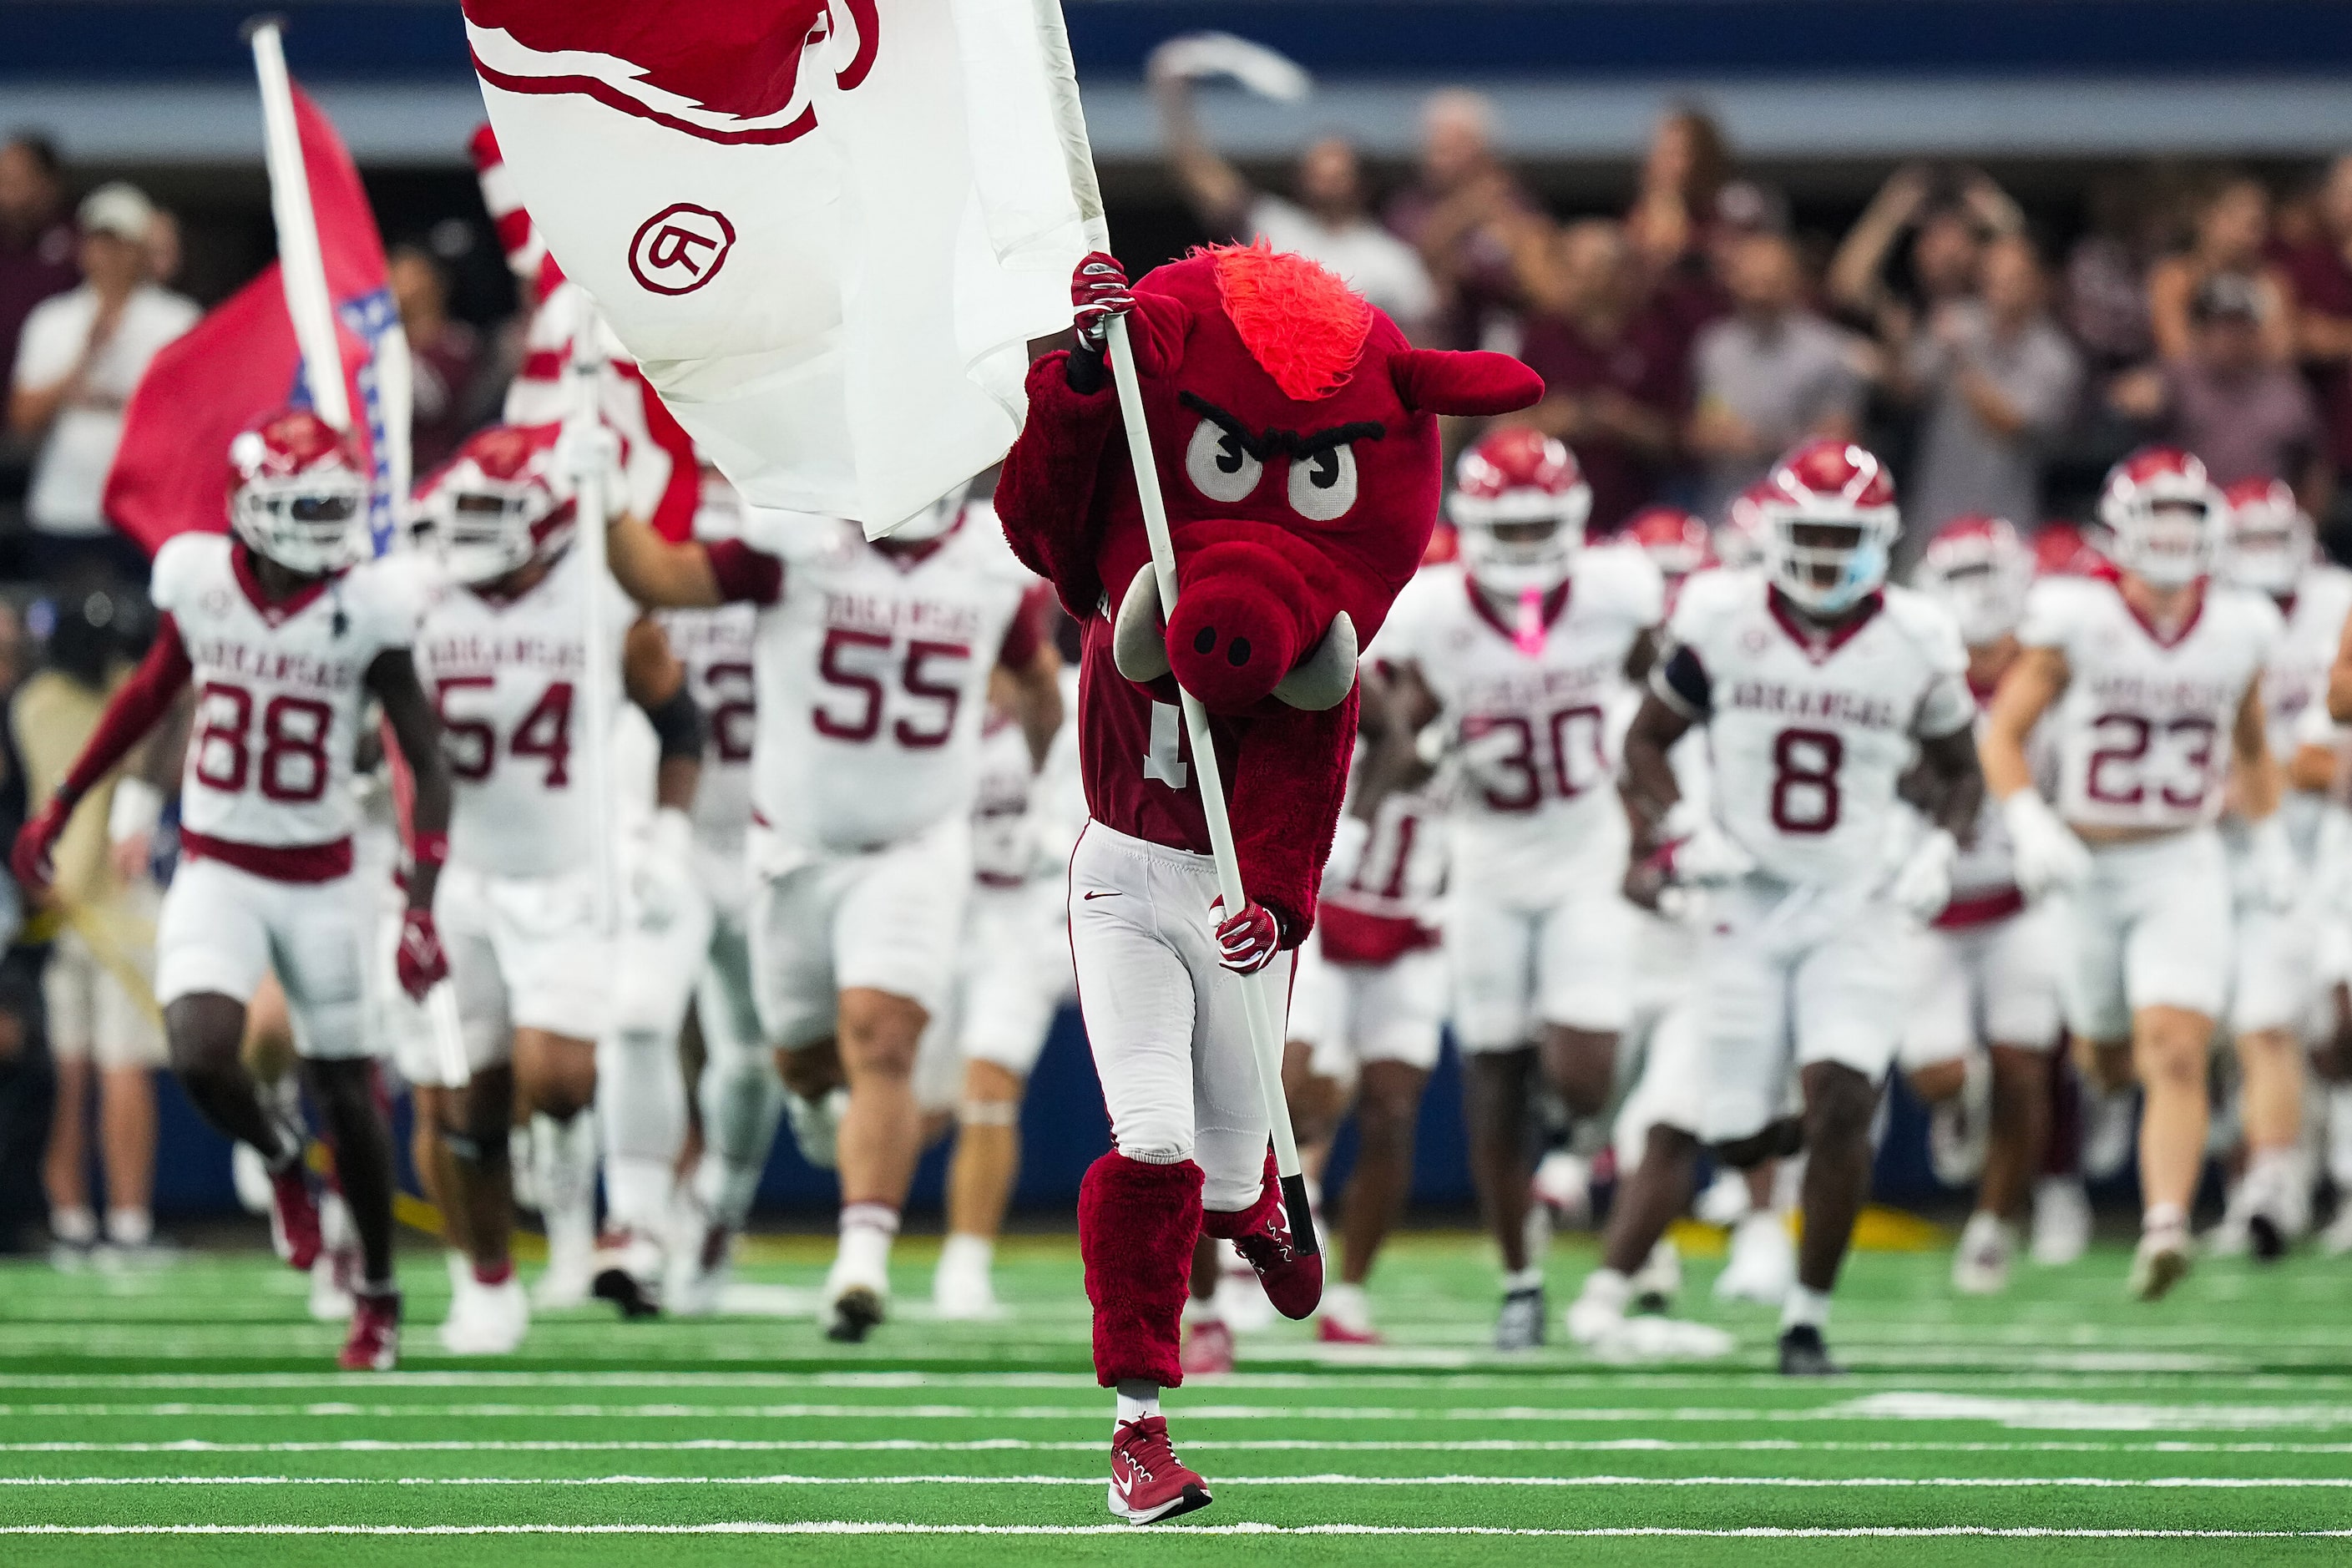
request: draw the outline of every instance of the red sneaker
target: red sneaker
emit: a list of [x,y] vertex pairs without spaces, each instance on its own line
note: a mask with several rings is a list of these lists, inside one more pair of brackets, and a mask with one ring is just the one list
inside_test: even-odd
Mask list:
[[308,1273],[323,1250],[322,1233],[319,1208],[299,1160],[271,1175],[273,1242],[280,1256],[297,1271]]
[[402,1298],[396,1289],[356,1293],[349,1334],[337,1363],[342,1370],[389,1372],[397,1365]]
[[1222,1320],[1194,1323],[1186,1334],[1180,1351],[1180,1368],[1187,1375],[1228,1373],[1234,1370],[1234,1347],[1232,1331]]
[[1168,1438],[1165,1417],[1155,1415],[1120,1425],[1113,1439],[1108,1502],[1110,1512],[1132,1524],[1150,1523],[1207,1507],[1213,1500],[1202,1478],[1178,1461]]
[[1313,1315],[1322,1298],[1323,1268],[1321,1255],[1299,1256],[1294,1247],[1289,1228],[1279,1205],[1268,1205],[1266,1217],[1250,1233],[1233,1238],[1235,1248],[1257,1273],[1268,1299],[1284,1317],[1298,1321]]
[[1322,1343],[1349,1345],[1379,1345],[1386,1342],[1381,1334],[1370,1329],[1357,1330],[1345,1326],[1326,1313],[1318,1321],[1318,1339]]

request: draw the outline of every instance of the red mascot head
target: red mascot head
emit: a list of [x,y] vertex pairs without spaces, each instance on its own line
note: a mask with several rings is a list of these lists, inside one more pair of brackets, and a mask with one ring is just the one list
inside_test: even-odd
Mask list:
[[1389,319],[1318,263],[1259,245],[1199,250],[1139,279],[1129,326],[1178,566],[1179,608],[1163,628],[1139,514],[1130,495],[1114,511],[1097,556],[1100,580],[1119,604],[1114,646],[1120,672],[1142,683],[1171,674],[1213,711],[1240,712],[1272,697],[1307,710],[1333,707],[1352,689],[1358,649],[1376,634],[1391,602],[1421,561],[1437,515],[1441,478],[1437,415],[1492,415],[1531,405],[1543,390],[1534,372],[1501,355],[1415,350]]

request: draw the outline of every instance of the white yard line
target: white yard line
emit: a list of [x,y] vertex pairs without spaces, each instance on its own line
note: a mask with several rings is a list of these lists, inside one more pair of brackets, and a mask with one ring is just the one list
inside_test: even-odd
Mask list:
[[[1218,1485],[1268,1487],[1585,1489],[1601,1488],[1863,1489],[2132,1489],[2168,1490],[2352,1489],[2352,1477],[2284,1478],[1926,1477],[1651,1477],[1606,1474],[1585,1476],[1496,1476],[1469,1474],[1389,1477],[1328,1472],[1321,1474],[1218,1478]],[[628,1487],[1041,1486],[1097,1488],[1105,1485],[1100,1476],[931,1474],[889,1476],[797,1474],[562,1477],[352,1477],[286,1476],[0,1477],[0,1488],[42,1489],[183,1487],[256,1488],[324,1487],[576,1488]]]
[[[2352,1443],[1999,1441],[1972,1442],[1798,1440],[1684,1441],[1652,1438],[1597,1439],[1334,1440],[1270,1439],[1187,1439],[1186,1452],[1677,1453],[1934,1453],[2333,1456],[2352,1454]],[[1101,1442],[1007,1438],[959,1441],[902,1438],[868,1440],[703,1438],[674,1440],[382,1440],[240,1442],[195,1439],[117,1443],[59,1441],[0,1444],[0,1453],[174,1454],[736,1452],[1099,1452]]]
[[948,1524],[832,1521],[787,1522],[745,1521],[685,1525],[573,1524],[396,1525],[163,1524],[124,1525],[0,1525],[0,1536],[256,1536],[259,1537],[580,1536],[817,1535],[824,1536],[1129,1536],[1142,1540],[1198,1536],[1501,1537],[1505,1538],[1915,1539],[1961,1537],[2037,1540],[2294,1540],[2352,1538],[2352,1530],[2261,1531],[2214,1529],[2109,1529],[1976,1526],[1781,1528],[1752,1527],[1717,1530],[1676,1527],[1523,1528],[1480,1526],[1377,1526],[1341,1523],[1288,1526],[1256,1523],[1176,1526],[1164,1532],[1141,1532],[1127,1524],[1055,1525]]

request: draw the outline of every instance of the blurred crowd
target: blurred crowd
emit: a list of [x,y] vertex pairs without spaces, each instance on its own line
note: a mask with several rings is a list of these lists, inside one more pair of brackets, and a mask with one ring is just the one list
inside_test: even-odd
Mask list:
[[2314,517],[2339,520],[2340,475],[2352,466],[2352,155],[2277,187],[2237,170],[2167,167],[2104,181],[2087,194],[2085,223],[2061,254],[1993,178],[1969,166],[1911,164],[1896,169],[1843,237],[1799,227],[1782,192],[1743,174],[1721,129],[1702,110],[1678,108],[1661,118],[1622,209],[1563,215],[1549,210],[1496,149],[1492,107],[1475,92],[1444,91],[1424,104],[1416,163],[1400,187],[1378,198],[1358,149],[1338,136],[1317,141],[1298,157],[1286,196],[1260,191],[1211,144],[1182,71],[1162,68],[1153,79],[1171,168],[1202,225],[1217,236],[1255,236],[1324,258],[1427,343],[1515,353],[1544,376],[1549,391],[1534,419],[1575,449],[1594,489],[1593,527],[1608,531],[1653,501],[1684,505],[1714,521],[1778,453],[1807,436],[1856,436],[1895,460],[1908,542],[1968,512],[2004,517],[2026,530],[2083,510],[2111,460],[2150,438],[2187,447],[2222,485],[2257,476],[2287,479]]

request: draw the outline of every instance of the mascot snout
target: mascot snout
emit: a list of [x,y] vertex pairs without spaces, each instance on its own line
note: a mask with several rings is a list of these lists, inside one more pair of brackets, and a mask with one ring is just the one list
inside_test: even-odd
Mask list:
[[1351,618],[1342,610],[1323,626],[1308,625],[1300,613],[1312,598],[1303,579],[1278,559],[1239,546],[1211,546],[1186,562],[1174,622],[1162,628],[1155,576],[1148,566],[1135,574],[1118,608],[1114,633],[1114,661],[1126,678],[1146,685],[1169,674],[1214,712],[1241,712],[1270,696],[1291,707],[1318,711],[1339,705],[1353,688],[1360,646]]

